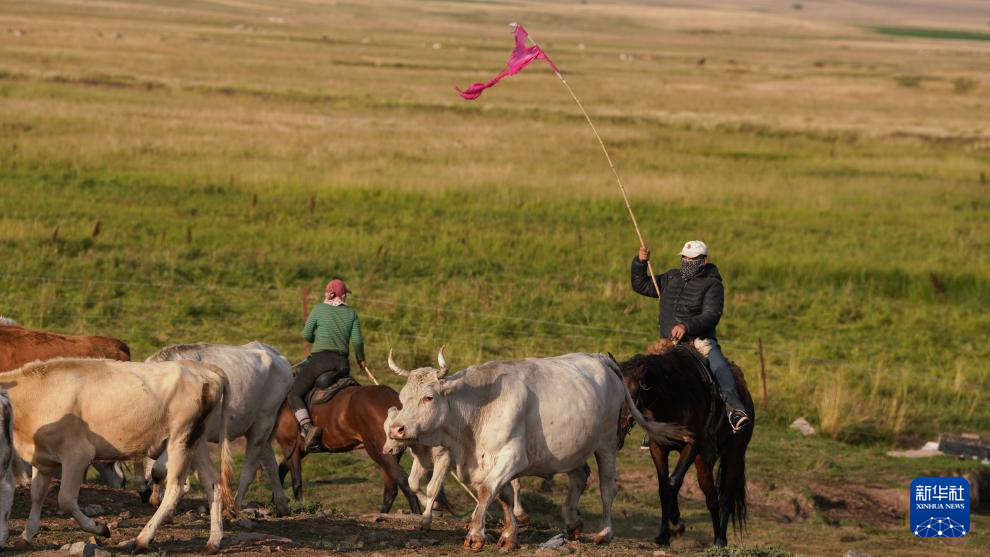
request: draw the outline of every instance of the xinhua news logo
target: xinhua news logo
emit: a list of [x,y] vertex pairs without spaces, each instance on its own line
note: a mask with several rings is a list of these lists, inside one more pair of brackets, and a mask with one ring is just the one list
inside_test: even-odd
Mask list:
[[911,507],[910,516],[912,533],[918,537],[961,537],[970,533],[970,484],[965,478],[955,477],[942,478],[938,477],[918,477],[911,483]]

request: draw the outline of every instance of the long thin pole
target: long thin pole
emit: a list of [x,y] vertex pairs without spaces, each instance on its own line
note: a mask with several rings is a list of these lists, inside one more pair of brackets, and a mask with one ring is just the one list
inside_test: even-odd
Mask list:
[[[628,196],[602,138],[593,122],[580,101],[561,73],[551,65],[555,74],[559,79],[579,108],[593,132],[600,145],[602,151],[616,180],[624,201],[626,209],[633,224],[641,247],[645,247],[645,243],[629,201]],[[650,262],[647,260],[647,265],[649,274],[658,296],[660,296],[660,290]],[[530,34],[527,38],[536,46],[540,46]],[[514,27],[515,23],[510,25]]]
[[376,386],[381,384],[379,382],[373,374],[366,364],[363,366],[363,369],[366,373],[372,380]]

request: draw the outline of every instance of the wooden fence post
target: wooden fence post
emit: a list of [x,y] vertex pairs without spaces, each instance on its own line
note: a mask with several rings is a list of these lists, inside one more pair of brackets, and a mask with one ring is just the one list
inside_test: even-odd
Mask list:
[[758,339],[758,348],[760,360],[761,376],[763,396],[763,405],[764,409],[768,408],[768,401],[767,378],[766,373],[764,353],[762,339],[760,336]]

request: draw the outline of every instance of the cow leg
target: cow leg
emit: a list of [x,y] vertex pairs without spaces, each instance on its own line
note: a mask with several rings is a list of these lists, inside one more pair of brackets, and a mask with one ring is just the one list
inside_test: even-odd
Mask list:
[[717,537],[719,532],[719,506],[717,492],[713,476],[713,467],[706,463],[702,457],[698,456],[695,460],[695,466],[699,485],[704,493],[706,505],[709,511],[711,518],[714,532],[716,537],[715,542],[717,546],[719,541]]
[[59,488],[58,501],[60,509],[72,516],[84,531],[108,538],[111,534],[108,526],[96,522],[81,511],[78,504],[78,495],[82,482],[82,473],[89,465],[95,455],[95,448],[90,445],[81,446],[68,453],[59,454],[62,465],[62,480]]
[[[97,470],[103,482],[110,487],[120,489],[125,487],[126,482],[126,478],[123,473],[122,469],[118,470],[119,463],[93,462],[92,467]],[[85,470],[83,476],[85,479]]]
[[261,466],[262,462],[262,453],[264,445],[269,445],[268,440],[270,430],[265,430],[256,423],[245,434],[246,448],[244,462],[241,472],[235,498],[235,509],[239,510],[242,506],[244,497],[258,470]]
[[20,539],[20,544],[25,546],[31,542],[38,530],[41,516],[43,503],[48,491],[49,486],[54,470],[50,469],[43,470],[39,467],[35,465],[31,482],[31,507],[27,523]]
[[[7,469],[0,471],[0,549],[4,546],[9,534],[9,521],[16,488],[16,484],[12,470],[8,467]],[[9,445],[8,450],[13,453],[13,446]]]
[[588,476],[585,474],[584,467],[581,467],[568,472],[568,492],[561,510],[561,515],[566,527],[568,539],[576,539],[580,535],[583,527],[583,522],[577,511],[577,502],[581,495],[586,489]]
[[223,525],[221,489],[219,480],[219,476],[209,453],[209,448],[204,436],[197,443],[194,449],[193,464],[202,487],[205,492],[210,513],[210,535],[207,542],[206,549],[207,554],[218,553],[223,535]]
[[[423,505],[422,516],[419,527],[420,530],[427,531],[430,529],[432,520],[432,512],[436,499],[442,492],[443,482],[449,469],[450,463],[450,456],[448,450],[438,450],[433,455],[433,473],[427,487],[427,494],[425,504]],[[417,477],[417,485],[419,480]]]
[[599,483],[603,507],[602,524],[602,529],[594,538],[595,544],[607,544],[613,539],[612,516],[612,506],[617,490],[616,450],[614,445],[599,449],[595,453],[596,461],[598,465]]
[[191,451],[188,445],[188,435],[171,437],[168,443],[167,451],[170,463],[167,470],[164,494],[161,503],[151,518],[146,524],[136,539],[121,544],[121,549],[142,553],[146,551],[157,530],[166,519],[171,516],[183,494],[183,486],[186,482],[192,457]]
[[513,493],[513,514],[520,525],[524,526],[528,526],[530,522],[530,519],[522,505],[520,491],[521,493],[521,480],[518,477],[511,482]]
[[[420,489],[420,483],[426,472],[426,470],[417,456],[413,453],[412,463],[408,477],[408,485],[419,501],[422,509],[426,503],[426,496]],[[432,511],[432,509],[425,509],[428,511]]]
[[504,526],[503,531],[497,543],[498,547],[506,551],[512,550],[518,547],[517,541],[518,525],[514,512],[514,502],[516,493],[513,484],[518,482],[518,478],[509,483],[503,485],[499,493],[499,500],[502,505],[504,518],[503,517]]
[[267,442],[262,445],[260,455],[261,464],[265,469],[268,475],[272,489],[275,508],[276,516],[288,516],[290,512],[288,500],[283,488],[278,468],[274,451],[269,443]]
[[[492,498],[499,495],[503,487],[507,485],[518,473],[526,468],[527,464],[525,449],[522,443],[522,436],[518,436],[516,442],[506,446],[494,456],[494,467],[490,470],[478,489],[478,504],[472,518],[468,534],[464,543],[465,547],[474,551],[482,549],[486,542],[485,533],[485,517]],[[500,537],[499,542],[500,546],[517,547],[515,518],[509,512],[510,522],[507,526],[511,535],[510,539]]]

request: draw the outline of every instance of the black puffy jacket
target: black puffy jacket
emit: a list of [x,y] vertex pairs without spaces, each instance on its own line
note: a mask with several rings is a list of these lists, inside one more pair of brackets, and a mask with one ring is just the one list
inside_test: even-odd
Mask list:
[[659,330],[661,338],[669,338],[673,327],[679,323],[684,323],[686,330],[686,338],[716,338],[716,327],[723,312],[724,300],[724,289],[721,277],[717,267],[711,263],[706,264],[696,276],[687,281],[682,280],[679,268],[672,269],[656,277],[663,296],[658,296],[647,270],[647,264],[634,257],[631,268],[631,281],[633,290],[642,295],[655,298],[660,297]]

